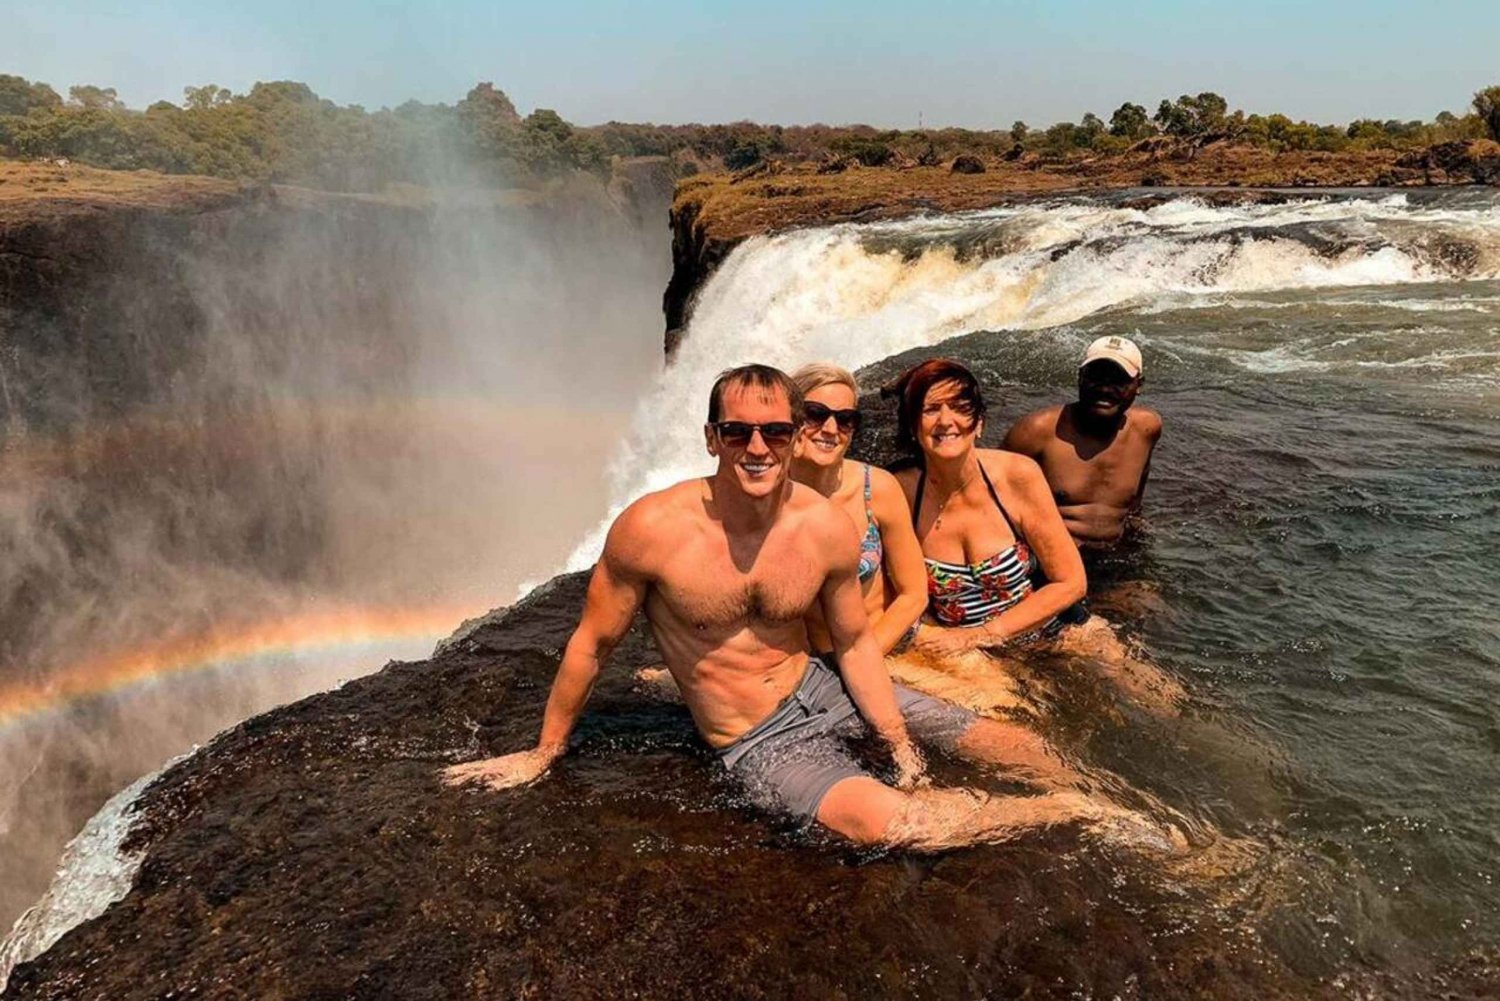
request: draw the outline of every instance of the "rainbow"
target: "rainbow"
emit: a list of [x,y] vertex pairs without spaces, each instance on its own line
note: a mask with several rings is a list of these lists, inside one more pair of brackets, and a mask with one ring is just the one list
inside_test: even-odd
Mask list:
[[223,668],[279,655],[316,653],[408,640],[437,639],[450,633],[464,618],[477,614],[475,608],[444,605],[427,607],[350,607],[281,616],[265,620],[226,624],[201,633],[168,639],[79,661],[47,673],[43,679],[0,684],[0,725],[63,707],[74,702],[104,696],[156,679]]

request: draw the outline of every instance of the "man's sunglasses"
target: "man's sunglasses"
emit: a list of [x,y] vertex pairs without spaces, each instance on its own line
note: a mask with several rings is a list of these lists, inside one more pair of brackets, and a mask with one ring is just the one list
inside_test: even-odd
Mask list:
[[862,419],[862,413],[857,409],[840,409],[836,410],[817,402],[808,401],[803,403],[803,424],[809,426],[823,426],[830,416],[834,418],[839,429],[844,432],[852,432],[858,428]]
[[748,446],[758,429],[766,446],[779,447],[789,445],[797,432],[797,425],[791,422],[773,422],[758,424],[735,421],[719,421],[711,424],[722,444],[736,448]]

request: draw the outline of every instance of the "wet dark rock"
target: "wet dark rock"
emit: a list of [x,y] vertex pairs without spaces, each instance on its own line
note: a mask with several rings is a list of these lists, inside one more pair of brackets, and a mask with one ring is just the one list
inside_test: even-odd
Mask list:
[[1414,151],[1399,158],[1395,168],[1421,172],[1424,183],[1435,184],[1470,183],[1500,185],[1500,143],[1487,140],[1458,140]]
[[710,236],[707,227],[700,225],[698,217],[701,205],[695,202],[673,205],[671,214],[673,271],[663,296],[663,307],[666,321],[665,354],[669,359],[673,356],[687,324],[695,297],[708,278],[741,239],[720,239]]
[[966,174],[984,174],[986,169],[983,162],[979,157],[972,154],[961,154],[955,158],[950,168],[951,173]]
[[1170,919],[1174,897],[1103,856],[1065,858],[1075,839],[1064,832],[1008,848],[920,858],[859,859],[836,847],[802,844],[739,805],[694,737],[686,712],[631,692],[630,671],[657,659],[646,634],[633,628],[597,691],[570,756],[534,788],[502,794],[444,789],[436,772],[453,761],[519,749],[533,740],[554,664],[582,603],[585,574],[560,577],[424,663],[395,663],[373,676],[245,722],[154,783],[142,798],[128,848],[146,855],[130,895],[13,973],[5,998],[109,998],[185,996],[433,998],[462,997],[782,996],[881,997],[1055,994],[1060,984],[1107,994],[1135,988],[1156,997],[1186,997],[1263,979],[1250,957],[1192,955],[1204,943]]

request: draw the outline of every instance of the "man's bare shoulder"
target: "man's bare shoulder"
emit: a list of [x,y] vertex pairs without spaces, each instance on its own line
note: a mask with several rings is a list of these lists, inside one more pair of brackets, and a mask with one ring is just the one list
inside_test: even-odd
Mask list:
[[1058,405],[1037,410],[1022,416],[1015,421],[1006,435],[1004,446],[1008,450],[1029,454],[1036,454],[1051,440],[1057,436],[1057,428],[1063,412],[1063,407]]
[[1160,437],[1163,429],[1163,422],[1158,412],[1146,407],[1135,406],[1128,411],[1130,425],[1134,431],[1145,436],[1153,442]]
[[610,526],[604,550],[613,560],[637,567],[649,564],[653,555],[669,542],[675,545],[681,541],[684,528],[689,525],[695,512],[701,514],[704,492],[702,480],[688,480],[642,496],[626,507]]

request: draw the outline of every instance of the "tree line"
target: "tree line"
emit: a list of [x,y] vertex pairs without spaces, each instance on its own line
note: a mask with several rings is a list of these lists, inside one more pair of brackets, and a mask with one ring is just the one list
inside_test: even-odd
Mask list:
[[872,167],[894,162],[936,165],[962,153],[1015,157],[1029,153],[1059,160],[1121,153],[1148,139],[1199,145],[1225,140],[1275,151],[1404,149],[1488,136],[1500,142],[1500,85],[1476,93],[1465,115],[1442,111],[1430,121],[1360,120],[1342,126],[1230,110],[1226,98],[1211,92],[1160,100],[1155,110],[1126,101],[1105,120],[1095,114],[1037,129],[1018,120],[1009,130],[932,129],[882,130],[867,126],[780,126],[751,123],[667,125],[611,123],[583,128],[568,122],[554,110],[539,108],[522,117],[504,91],[482,82],[454,105],[412,102],[371,112],[357,105],[340,106],[295,81],[259,82],[242,95],[213,84],[186,88],[181,103],[159,101],[142,110],[127,108],[112,87],[71,86],[66,99],[47,84],[0,73],[0,155],[23,158],[65,158],[101,167],[201,174],[237,179],[294,183],[337,190],[370,191],[398,182],[426,184],[474,181],[525,185],[576,171],[606,174],[612,157],[663,156],[672,158],[684,174],[707,168],[743,169],[769,157],[797,160],[853,159]]

